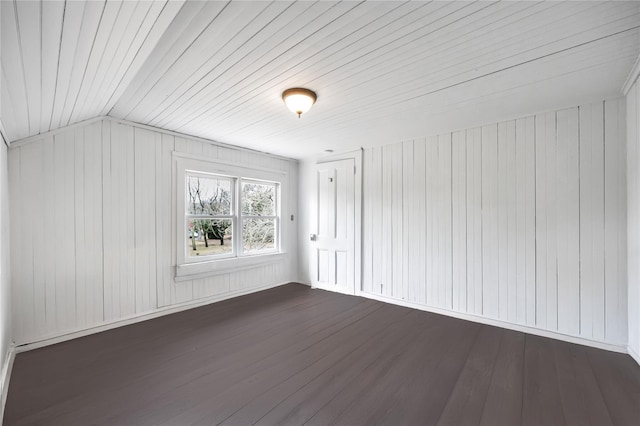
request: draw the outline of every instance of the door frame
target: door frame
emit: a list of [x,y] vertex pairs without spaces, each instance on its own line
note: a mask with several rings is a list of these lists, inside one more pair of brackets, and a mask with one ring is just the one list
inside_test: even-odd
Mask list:
[[[354,232],[354,292],[349,294],[360,295],[362,292],[362,228],[363,212],[362,208],[363,202],[362,198],[363,194],[362,190],[363,186],[363,173],[362,169],[363,149],[344,153],[325,156],[316,160],[314,167],[314,177],[313,186],[317,189],[317,173],[315,173],[315,166],[325,163],[342,160],[353,159],[355,167],[354,182]],[[318,194],[316,193],[313,206],[314,216],[312,232],[317,234],[317,207]],[[311,257],[315,251],[310,249],[310,256],[309,261],[312,268],[311,273],[316,274],[318,269],[314,270],[315,265]],[[312,281],[312,288],[321,288],[315,286]]]

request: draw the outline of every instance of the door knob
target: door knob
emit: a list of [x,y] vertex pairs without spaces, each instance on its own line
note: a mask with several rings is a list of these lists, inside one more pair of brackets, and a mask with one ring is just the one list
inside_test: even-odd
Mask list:
[[317,239],[317,235],[315,234],[310,234],[310,241],[316,241]]

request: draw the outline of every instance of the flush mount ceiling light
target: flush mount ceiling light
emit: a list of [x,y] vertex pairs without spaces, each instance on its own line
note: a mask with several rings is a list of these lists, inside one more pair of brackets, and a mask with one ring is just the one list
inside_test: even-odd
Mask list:
[[307,112],[315,102],[317,98],[316,93],[308,89],[302,88],[292,88],[285,90],[282,94],[282,98],[289,110],[295,113],[300,117],[301,114]]

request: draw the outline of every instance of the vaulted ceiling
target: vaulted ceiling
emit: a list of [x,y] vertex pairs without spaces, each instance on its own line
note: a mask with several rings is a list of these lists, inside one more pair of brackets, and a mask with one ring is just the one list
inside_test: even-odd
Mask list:
[[[98,116],[106,115],[258,150],[299,158],[329,150],[342,151],[397,141],[618,95],[640,51],[640,2],[492,2],[306,1],[302,2],[112,1],[1,1],[1,118],[7,138],[13,141]],[[283,90],[300,85],[318,92],[317,105],[299,119],[285,108],[280,97]]]

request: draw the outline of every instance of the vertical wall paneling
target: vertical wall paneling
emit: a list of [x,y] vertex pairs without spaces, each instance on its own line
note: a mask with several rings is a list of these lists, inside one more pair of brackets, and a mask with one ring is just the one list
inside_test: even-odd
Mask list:
[[[381,259],[392,259],[392,236],[391,232],[393,219],[392,214],[393,210],[392,195],[392,161],[394,146],[386,146],[382,149],[381,188],[382,213],[380,225],[380,236],[377,242],[382,246]],[[392,296],[392,271],[394,263],[388,261],[381,265],[381,293],[386,296]]]
[[437,306],[437,273],[438,256],[437,243],[440,229],[437,221],[436,208],[439,204],[439,189],[437,183],[437,175],[436,171],[437,161],[437,137],[428,137],[426,141],[425,164],[426,174],[425,178],[426,182],[426,190],[425,194],[426,202],[426,232],[425,236],[426,242],[426,272],[427,276],[426,281],[426,304],[430,306]]
[[467,187],[466,135],[464,131],[459,131],[452,134],[451,148],[452,162],[452,182],[451,186],[452,198],[452,257],[451,261],[452,271],[452,310],[467,312],[467,230],[467,207],[466,203]]
[[[415,303],[618,345],[624,343],[626,332],[626,221],[624,124],[626,114],[622,100],[610,100],[566,109],[403,143],[365,150],[364,186],[366,211],[370,213],[371,223],[365,222],[365,245],[370,245],[370,277],[376,284],[394,282],[392,291],[376,287],[375,283],[363,283],[365,290],[395,298],[406,297]],[[397,287],[398,280],[409,289]]]
[[625,161],[626,143],[616,143],[620,141],[625,142],[626,132],[620,127],[619,119],[626,116],[623,103],[615,100],[605,102],[604,106],[605,148],[605,244],[605,282],[610,285],[605,285],[605,338],[619,340],[626,336],[626,328],[620,327],[621,318],[626,325],[626,319],[624,307],[626,300],[624,285],[626,266],[624,259],[626,251],[626,229],[620,225],[626,222],[626,205],[624,200],[626,183],[625,176],[618,166],[621,162]]
[[[55,219],[53,209],[56,197],[54,190],[54,181],[53,177],[55,172],[54,151],[55,146],[54,138],[51,134],[44,138],[42,145],[43,159],[48,157],[49,161],[43,161],[43,175],[42,179],[43,199],[44,204],[47,208],[48,214],[44,215],[43,220],[45,230],[49,230],[49,235],[54,239]],[[55,252],[54,250],[44,250],[43,257],[41,263],[44,263],[45,273],[44,279],[45,295],[45,305],[44,312],[46,323],[45,331],[49,332],[58,328],[56,309]],[[18,157],[21,150],[15,150]],[[19,202],[19,197],[14,197],[15,201]]]
[[558,272],[557,249],[557,236],[558,232],[557,219],[558,202],[557,183],[557,178],[558,174],[557,167],[557,130],[556,113],[548,113],[544,115],[545,128],[546,157],[544,160],[545,169],[540,169],[538,173],[544,173],[546,178],[546,186],[545,190],[546,198],[546,244],[543,248],[546,255],[546,270],[544,271],[546,288],[546,320],[547,328],[553,330],[557,330],[557,309],[558,305],[557,286]]
[[74,186],[74,206],[75,211],[74,234],[75,238],[74,242],[75,252],[75,282],[86,283],[86,285],[79,285],[76,289],[76,306],[77,324],[80,328],[87,325],[87,309],[89,304],[87,302],[87,293],[91,286],[90,282],[87,279],[87,263],[90,257],[87,251],[94,243],[89,241],[87,245],[86,232],[87,230],[85,225],[92,226],[91,220],[85,221],[88,215],[85,211],[85,187],[87,183],[85,176],[87,172],[85,168],[85,149],[89,144],[84,144],[83,128],[74,128],[74,164],[73,168],[76,172]]
[[[171,304],[172,282],[172,251],[174,245],[172,235],[173,213],[162,215],[156,215],[156,260],[157,298],[159,307]],[[159,144],[156,148],[155,184],[157,208],[161,211],[173,212],[172,191],[172,177],[171,154],[174,149],[174,139],[172,135],[163,134]]]
[[482,297],[483,315],[492,318],[499,318],[499,244],[498,187],[498,142],[497,125],[482,127],[482,187],[481,191],[482,195],[481,207],[482,215],[482,255],[483,273],[482,286],[483,290]]
[[604,264],[604,203],[605,199],[604,190],[604,111],[602,102],[580,106],[580,217],[582,226],[580,228],[580,276],[581,312],[580,330],[582,337],[604,340],[604,291],[605,287]]
[[407,300],[412,300],[414,297],[413,293],[416,287],[410,283],[416,283],[415,274],[417,267],[416,257],[417,249],[417,240],[409,237],[412,229],[415,229],[415,217],[412,213],[415,209],[415,202],[417,198],[415,195],[415,180],[413,176],[414,171],[413,169],[414,141],[403,142],[402,161],[402,236],[402,259],[403,263],[402,272],[402,281],[401,298]]
[[[518,260],[521,255],[518,250],[517,242],[518,240],[517,227],[516,166],[516,145],[515,120],[507,121],[504,131],[504,135],[506,138],[506,146],[502,146],[505,151],[506,167],[504,170],[506,174],[502,179],[506,182],[506,231],[507,236],[506,240],[507,246],[506,258],[507,268],[506,281],[501,284],[501,289],[507,294],[506,307],[506,315],[508,322],[517,323],[518,291],[520,288],[518,278]],[[510,283],[516,283],[514,286]],[[503,231],[505,224],[503,224]]]
[[[23,238],[33,242],[33,254],[28,262],[32,268],[32,272],[29,272],[33,285],[32,291],[33,303],[35,313],[33,326],[37,329],[42,329],[46,327],[47,320],[46,315],[46,296],[45,277],[49,271],[45,270],[45,263],[36,259],[42,259],[49,253],[53,253],[54,246],[51,237],[52,228],[47,228],[45,224],[44,215],[49,215],[43,209],[44,216],[36,209],[24,210],[25,219],[29,225],[24,230]],[[25,148],[24,163],[19,166],[25,191],[40,200],[46,207],[45,194],[43,190],[45,157],[42,146],[34,146]]]
[[112,167],[111,144],[111,122],[102,122],[102,172],[103,186],[102,190],[103,210],[104,214],[103,219],[103,277],[104,282],[103,293],[103,314],[105,321],[118,315],[113,311],[114,305],[112,302],[116,288],[113,284],[118,278],[116,273],[114,260],[117,244],[113,233],[104,231],[108,231],[114,228],[115,220],[115,215],[111,209],[116,199],[117,194],[113,191],[112,178],[113,174]]
[[[11,258],[16,343],[20,344],[81,330],[151,312],[160,308],[204,298],[218,297],[295,280],[296,262],[288,259],[250,269],[182,282],[174,282],[176,255],[174,229],[175,217],[175,182],[173,174],[173,152],[177,150],[215,160],[222,147],[203,141],[178,138],[173,135],[105,119],[59,131],[10,148],[8,154],[11,188],[12,229],[11,248],[17,255]],[[255,153],[229,149],[227,156],[240,165],[263,165],[297,176],[296,162]],[[297,239],[289,214],[295,213],[296,200],[288,200],[283,198],[283,247],[287,253],[292,252],[291,242]],[[285,178],[283,194],[297,194],[297,189],[290,190]]]
[[514,290],[509,288],[508,283],[510,279],[509,272],[512,266],[509,262],[511,257],[509,244],[510,230],[510,212],[511,208],[508,190],[510,177],[508,176],[509,158],[509,146],[510,142],[507,135],[507,122],[498,123],[497,136],[497,152],[498,160],[497,183],[498,187],[497,210],[498,255],[497,259],[498,275],[498,317],[502,320],[508,320],[508,310],[510,307],[510,294]]
[[[74,244],[75,240],[75,195],[74,191],[75,177],[74,162],[75,132],[72,131],[54,136],[54,188],[56,201],[53,207],[54,217],[54,227],[53,234],[56,242],[55,257],[55,305],[58,322],[58,326],[64,329],[73,329],[76,325],[76,289],[75,274],[76,256]],[[25,209],[30,207],[25,205]]]
[[[616,168],[618,184],[617,193],[617,212],[618,216],[616,221],[618,238],[617,242],[618,264],[613,266],[618,270],[618,278],[617,282],[618,286],[617,315],[613,329],[614,336],[610,336],[610,340],[626,341],[628,336],[628,267],[627,246],[628,242],[627,223],[627,206],[626,189],[628,184],[627,180],[626,161],[627,154],[626,147],[626,101],[622,98],[611,101],[617,104],[617,113],[613,120],[617,120],[617,126],[618,152]],[[624,167],[619,167],[621,163]]]
[[448,309],[452,309],[452,191],[452,166],[451,133],[438,136],[438,148],[440,187],[441,196],[439,206],[439,220],[441,233],[440,244],[438,250],[442,255],[439,266],[438,282],[439,286],[439,306]]
[[527,215],[527,200],[529,193],[532,189],[527,186],[527,161],[526,142],[527,138],[526,119],[515,120],[513,148],[514,152],[513,162],[515,170],[513,175],[512,190],[513,203],[515,204],[515,211],[514,224],[516,236],[515,247],[516,256],[515,269],[515,280],[516,284],[515,289],[515,322],[519,324],[526,324],[527,302]]
[[157,228],[156,221],[155,176],[154,169],[156,162],[157,147],[161,146],[162,134],[141,129],[134,129],[134,206],[135,288],[136,312],[144,312],[148,311],[157,305],[155,286],[156,282],[156,258],[155,253]]
[[575,335],[579,334],[580,300],[579,276],[579,179],[578,136],[578,112],[576,107],[568,110],[562,110],[557,113],[557,208],[557,271],[558,291],[557,295],[558,311],[558,330],[564,333]]
[[[9,182],[9,173],[15,172],[8,170],[16,164],[9,165],[8,152],[7,146],[2,142],[2,136],[0,136],[0,367],[5,371],[5,363],[9,361],[9,357],[14,334],[12,312],[12,294],[11,281],[10,258],[12,256],[10,251],[11,243],[10,214],[13,213],[10,205]],[[2,388],[6,387],[6,381],[2,380]],[[0,14],[2,10],[0,5]]]
[[626,97],[626,108],[627,118],[626,127],[627,186],[628,266],[628,350],[640,364],[640,263],[637,259],[640,259],[640,85],[637,80],[629,90]]
[[[363,221],[362,226],[363,230],[362,253],[362,286],[361,290],[368,293],[372,292],[372,285],[373,281],[372,270],[372,244],[371,240],[372,226],[372,217],[371,196],[372,186],[363,187]],[[373,171],[372,153],[370,150],[363,152],[363,181],[371,181],[372,177],[371,175]]]
[[[527,325],[536,325],[536,219],[536,164],[535,117],[527,117],[525,123],[524,151],[525,189],[524,193],[525,215],[525,248],[526,296],[524,309],[521,307],[519,311],[525,310],[526,321]],[[522,167],[522,163],[519,163],[519,167]]]
[[467,220],[467,263],[466,267],[467,273],[467,306],[468,312],[478,315],[483,315],[483,259],[482,216],[482,189],[483,185],[482,162],[482,132],[481,128],[466,130],[467,170],[466,190]]
[[383,219],[383,209],[378,206],[385,206],[382,201],[384,185],[383,182],[383,157],[382,148],[378,147],[371,150],[372,156],[372,178],[371,182],[372,204],[372,225],[370,239],[372,246],[372,275],[373,279],[372,284],[373,292],[377,294],[382,294],[384,290],[384,283],[385,277],[382,271],[384,248],[385,243],[382,238],[384,234]]
[[[363,229],[362,233],[363,243],[363,267],[362,284],[361,291],[368,293],[376,293],[376,280],[374,277],[374,253],[375,247],[373,243],[374,219],[374,207],[375,192],[373,185],[363,186]],[[363,152],[363,182],[373,182],[379,168],[376,167],[374,159],[375,155],[374,150],[368,150]],[[302,216],[304,207],[301,206],[299,212]],[[304,262],[302,252],[299,260],[300,262]],[[304,184],[300,182],[300,188],[304,190]]]
[[[413,215],[415,219],[414,223],[416,227],[415,230],[418,235],[425,237],[417,239],[417,261],[415,265],[417,268],[416,281],[411,283],[411,287],[416,286],[416,291],[412,301],[424,304],[426,303],[426,274],[427,268],[426,259],[426,208],[427,202],[425,194],[426,188],[426,172],[425,165],[426,145],[425,140],[416,140],[414,144],[413,168],[415,185],[414,190],[415,197]],[[413,227],[411,233],[413,236]]]
[[[549,259],[548,252],[548,240],[556,241],[549,235],[549,217],[551,210],[550,205],[553,196],[548,196],[548,181],[552,178],[547,174],[548,153],[551,149],[549,140],[548,123],[547,114],[535,116],[536,128],[536,163],[536,236],[536,324],[547,329],[547,308],[548,280],[547,266],[550,262],[555,268],[555,259]],[[555,121],[551,125],[555,132]],[[555,133],[553,133],[553,140],[555,140]],[[555,149],[552,154],[555,155]]]
[[84,146],[84,169],[82,173],[84,180],[84,193],[81,197],[84,203],[84,232],[86,250],[85,257],[85,277],[87,285],[86,298],[86,320],[88,326],[98,324],[104,321],[103,308],[104,304],[103,261],[103,224],[104,212],[103,199],[102,140],[103,122],[97,122],[84,128],[83,142]]
[[[10,271],[11,275],[10,283],[14,283],[11,290],[12,294],[12,305],[15,306],[12,312],[12,323],[14,330],[14,334],[25,333],[27,328],[24,323],[28,321],[17,313],[16,307],[30,304],[30,302],[24,294],[30,290],[26,288],[28,281],[24,278],[25,268],[16,270],[13,266]],[[21,174],[21,153],[19,152],[11,152],[8,156],[8,179],[11,185],[22,185]],[[14,232],[10,234],[11,241],[10,246],[12,251],[11,260],[18,256],[22,257],[26,255],[26,241]],[[19,217],[21,213],[21,204],[19,199],[14,196],[15,192],[10,192],[9,213],[11,218]]]
[[391,256],[393,263],[391,282],[392,287],[391,292],[392,297],[402,300],[402,269],[403,255],[402,240],[403,218],[402,206],[403,193],[402,154],[403,156],[402,146],[404,146],[401,143],[392,145],[391,154],[391,195],[392,199],[391,222],[389,227],[391,232]]

